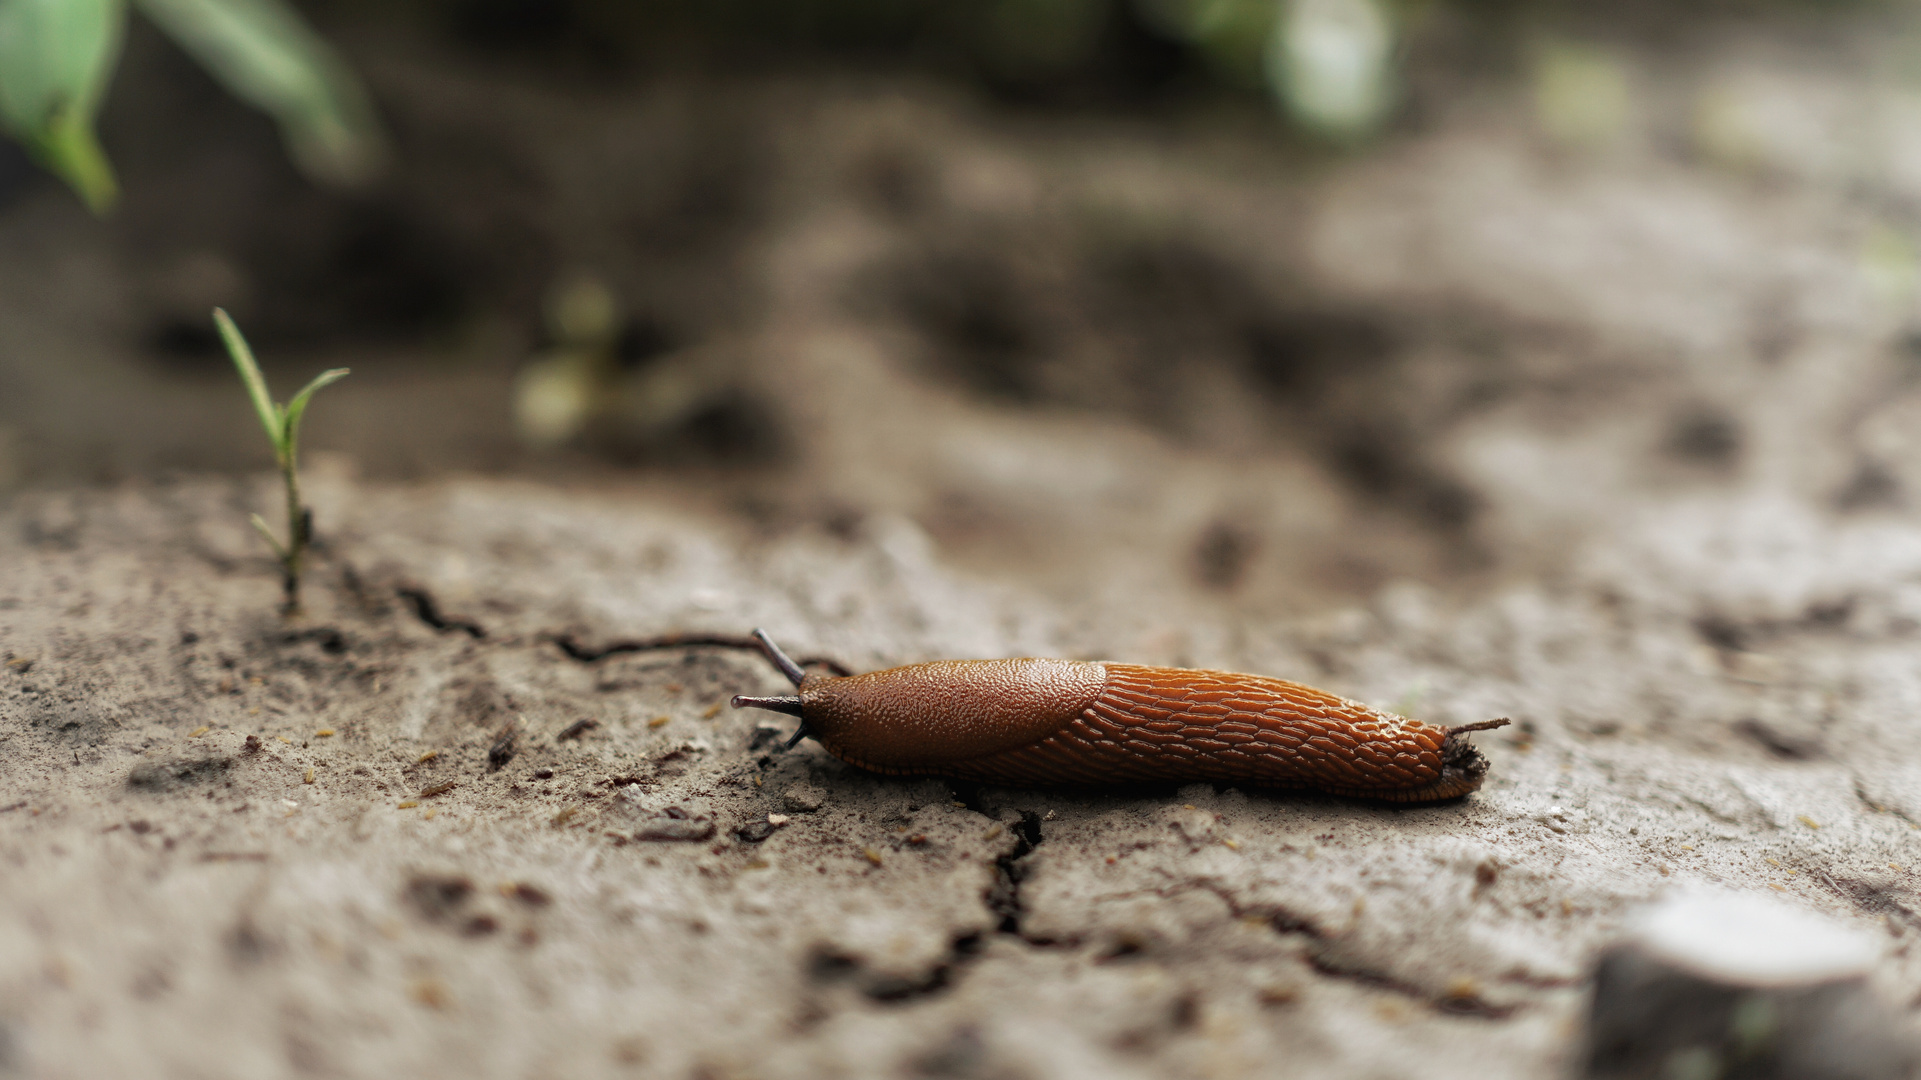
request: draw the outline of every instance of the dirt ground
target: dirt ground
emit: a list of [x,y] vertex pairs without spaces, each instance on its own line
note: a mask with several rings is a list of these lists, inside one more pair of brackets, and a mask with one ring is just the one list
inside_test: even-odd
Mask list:
[[[1898,118],[1911,99],[1859,78],[1861,43],[1797,48],[1756,36],[1690,54],[1630,53],[1640,103],[1614,144],[1573,150],[1541,134],[1517,93],[1456,93],[1366,155],[1319,154],[1274,138],[1255,111],[1137,119],[1008,111],[924,81],[789,76],[605,90],[488,73],[366,41],[353,46],[388,108],[407,167],[374,197],[303,196],[264,128],[198,85],[117,107],[108,136],[163,108],[197,108],[220,137],[126,150],[126,213],[98,226],[51,186],[15,191],[0,222],[0,1076],[1550,1077],[1574,1067],[1593,960],[1645,900],[1704,883],[1763,893],[1874,935],[1876,993],[1905,1009],[1921,995],[1921,516],[1921,374],[1911,133],[1825,124],[1818,107]],[[752,652],[657,639],[755,628],[858,669],[944,657],[1059,656],[1260,671],[1448,724],[1508,715],[1516,726],[1476,736],[1493,763],[1487,787],[1462,802],[1415,808],[1231,789],[1047,793],[877,779],[785,739],[785,719],[722,705],[782,683]],[[509,421],[514,368],[538,348],[541,292],[580,272],[605,280],[631,317],[634,393],[678,405],[617,418],[563,450],[522,450]],[[305,478],[321,535],[303,618],[282,620],[275,572],[246,518],[276,499],[243,398],[195,320],[213,301],[233,306],[281,385],[343,361],[356,371],[314,405]],[[1745,88],[1768,129],[1832,134],[1845,151],[1723,159],[1679,143],[1683,72]],[[173,62],[137,38],[129,72]]]

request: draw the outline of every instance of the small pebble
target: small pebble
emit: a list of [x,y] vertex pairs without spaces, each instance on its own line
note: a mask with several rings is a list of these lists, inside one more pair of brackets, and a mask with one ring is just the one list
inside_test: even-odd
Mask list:
[[826,802],[826,793],[814,784],[799,782],[789,786],[783,793],[782,797],[784,808],[791,812],[806,813],[819,810]]
[[763,819],[745,822],[735,830],[736,836],[744,842],[754,844],[762,842],[772,835],[777,828],[771,821]]
[[640,841],[690,842],[704,841],[713,837],[716,831],[714,822],[709,819],[692,817],[678,807],[674,807],[643,823],[633,832],[633,840]]

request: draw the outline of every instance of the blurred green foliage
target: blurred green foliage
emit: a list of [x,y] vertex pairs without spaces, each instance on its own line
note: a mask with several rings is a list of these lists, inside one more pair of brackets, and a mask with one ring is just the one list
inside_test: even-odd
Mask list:
[[[132,5],[191,54],[232,93],[276,118],[294,160],[311,176],[328,182],[353,182],[368,176],[380,165],[381,139],[367,97],[349,70],[284,0],[132,0]],[[96,213],[104,213],[115,201],[117,188],[111,166],[95,135],[96,117],[117,60],[127,17],[127,0],[0,0],[0,123],[47,168],[64,179]]]
[[[463,28],[518,44],[567,26],[599,42],[653,38],[670,43],[701,35],[711,42],[841,44],[918,48],[934,41],[965,56],[983,77],[1003,85],[1032,86],[1081,78],[1115,52],[1116,36],[1148,37],[1218,84],[1245,90],[1264,88],[1304,127],[1344,140],[1377,129],[1394,105],[1396,47],[1403,15],[1396,0],[771,0],[572,0],[420,0],[397,8],[442,11],[459,37]],[[276,118],[293,159],[316,180],[351,182],[372,174],[381,159],[381,139],[366,95],[345,65],[285,0],[0,0],[0,124],[99,213],[111,207],[117,191],[109,159],[95,137],[95,118],[110,82],[130,8],[151,20],[236,96]]]
[[[571,35],[577,44],[633,43],[639,52],[682,58],[697,52],[825,52],[857,55],[865,61],[951,68],[957,62],[993,86],[1018,93],[1072,97],[1096,85],[1180,76],[1189,83],[1271,94],[1286,115],[1309,129],[1345,140],[1375,130],[1392,111],[1403,26],[1424,0],[651,0],[424,0],[479,39],[514,48]],[[1467,5],[1501,0],[1456,0]]]
[[117,60],[124,26],[124,12],[118,0],[0,0],[0,118],[42,163],[65,179],[97,212],[113,202],[116,190],[112,172],[94,134],[94,118]]
[[[1771,9],[1819,16],[1843,10],[1901,6],[1904,0],[1721,0],[1716,4],[1666,5],[1644,0],[1602,10],[1555,0],[873,0],[303,0],[352,19],[435,25],[457,43],[526,53],[558,45],[556,68],[593,75],[646,70],[658,63],[747,62],[826,55],[878,64],[955,71],[1018,97],[1086,100],[1119,91],[1138,100],[1171,85],[1266,96],[1298,127],[1338,143],[1355,143],[1380,130],[1400,104],[1403,67],[1415,26],[1439,10],[1462,16],[1493,40],[1527,22],[1539,31],[1561,18],[1603,23],[1660,23],[1677,7],[1749,14]],[[129,9],[148,17],[238,97],[275,117],[295,162],[316,179],[349,182],[371,175],[381,162],[383,144],[366,95],[352,74],[286,0],[0,0],[0,125],[100,212],[115,199],[114,175],[93,128],[118,55]],[[1539,111],[1554,137],[1575,146],[1605,142],[1621,122],[1627,88],[1606,54],[1550,43],[1533,50]]]

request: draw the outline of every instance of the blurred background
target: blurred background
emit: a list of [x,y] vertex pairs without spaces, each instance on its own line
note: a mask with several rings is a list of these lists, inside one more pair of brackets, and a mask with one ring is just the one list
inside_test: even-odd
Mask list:
[[1906,3],[1535,3],[1524,0],[438,0],[272,4],[234,0],[0,0],[0,101],[15,139],[0,145],[0,498],[28,489],[260,473],[271,459],[208,314],[232,311],[282,396],[329,366],[354,372],[315,400],[304,439],[310,469],[423,487],[451,474],[504,474],[698,507],[753,532],[882,538],[1059,596],[1166,593],[1253,612],[1306,610],[1406,579],[1468,591],[1515,574],[1553,576],[1571,542],[1657,501],[1760,493],[1822,515],[1903,515],[1921,477],[1921,9]]

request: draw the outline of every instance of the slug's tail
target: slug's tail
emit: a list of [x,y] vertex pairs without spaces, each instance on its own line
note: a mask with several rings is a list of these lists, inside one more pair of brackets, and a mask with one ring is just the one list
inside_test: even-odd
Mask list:
[[[802,721],[783,749],[790,749],[809,733],[799,696],[759,697],[736,695],[730,700],[733,708],[751,707],[784,713],[798,718]],[[805,676],[803,669],[784,653],[773,641],[764,629],[756,628],[752,633],[768,658],[796,687],[800,686]]]

